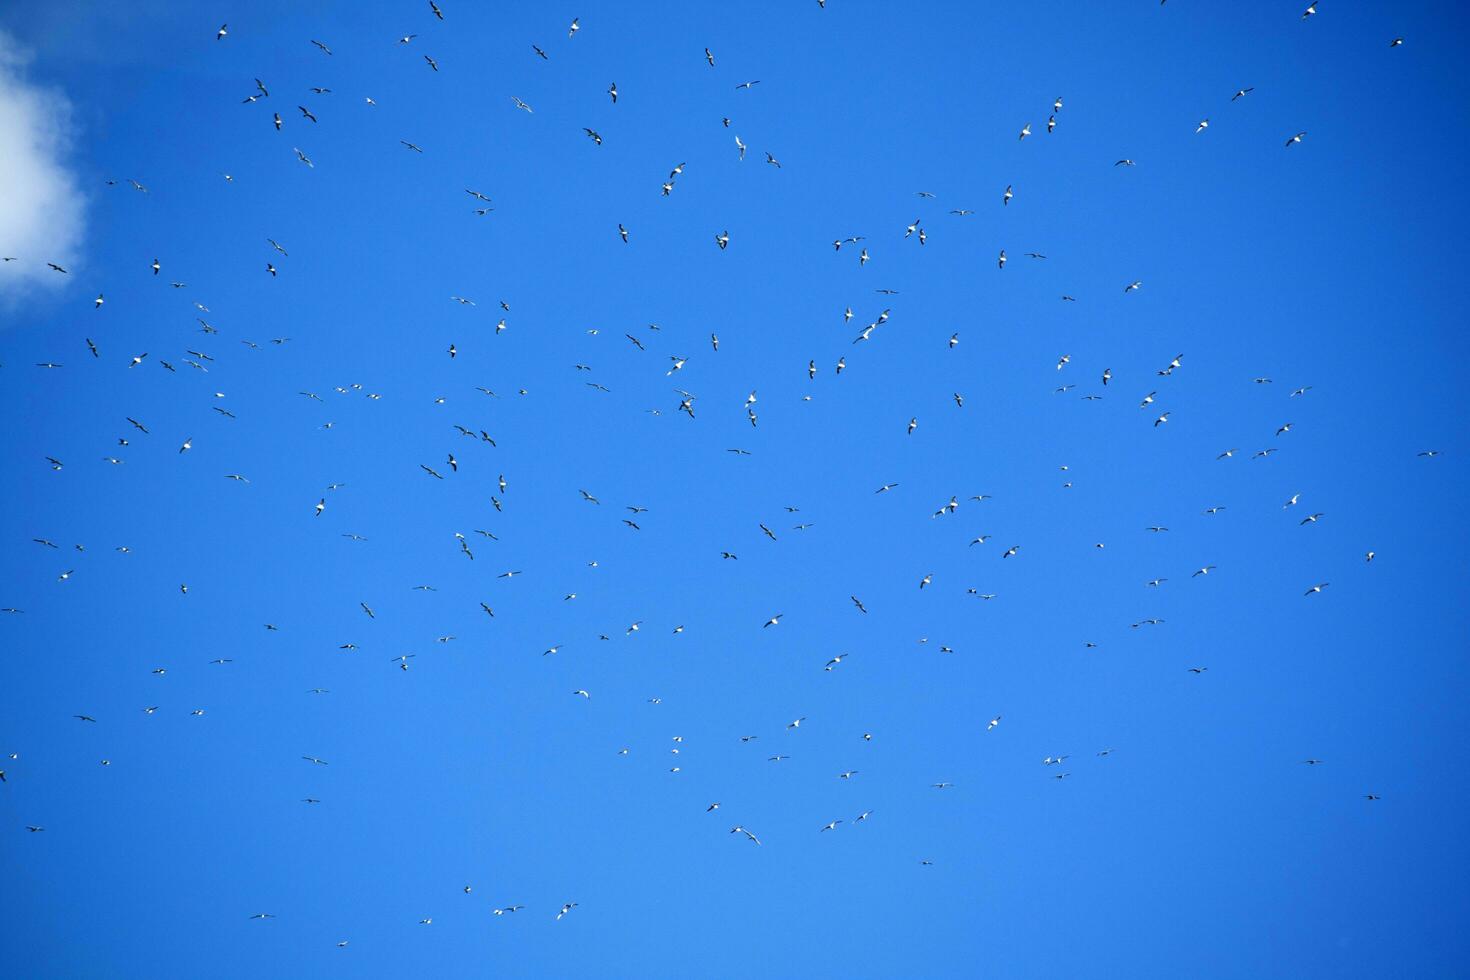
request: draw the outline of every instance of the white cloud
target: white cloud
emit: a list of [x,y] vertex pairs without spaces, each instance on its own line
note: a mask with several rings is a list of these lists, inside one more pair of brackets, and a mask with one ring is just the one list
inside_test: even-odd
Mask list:
[[28,54],[11,36],[0,30],[0,256],[15,256],[15,261],[0,263],[0,296],[12,297],[32,287],[62,286],[67,280],[47,267],[52,261],[70,270],[78,260],[84,230],[84,207],[76,176],[66,165],[71,139],[71,105],[62,92],[27,80]]

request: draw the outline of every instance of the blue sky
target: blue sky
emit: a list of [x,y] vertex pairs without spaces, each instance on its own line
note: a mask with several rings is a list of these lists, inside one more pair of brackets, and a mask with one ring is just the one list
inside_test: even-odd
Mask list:
[[0,690],[0,935],[15,976],[397,976],[483,969],[505,976],[1452,976],[1464,960],[1466,779],[1453,755],[1463,724],[1465,404],[1455,367],[1467,354],[1457,287],[1464,261],[1462,12],[1452,5],[1285,4],[893,4],[652,4],[496,10],[449,2],[439,22],[425,3],[60,6],[0,11],[0,113],[12,194],[0,206],[0,401],[8,506],[0,510],[5,681]]

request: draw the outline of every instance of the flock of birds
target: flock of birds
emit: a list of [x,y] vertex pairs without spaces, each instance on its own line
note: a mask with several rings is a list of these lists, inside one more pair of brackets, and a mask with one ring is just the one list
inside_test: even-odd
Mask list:
[[[211,310],[202,303],[195,303],[199,332],[208,340],[189,344],[180,351],[161,356],[149,351],[119,353],[106,349],[94,339],[105,331],[87,328],[76,342],[81,357],[101,360],[120,371],[209,372],[217,356],[206,351],[204,343],[217,343],[225,332],[210,323]],[[269,126],[280,132],[290,126],[302,129],[301,145],[309,145],[309,131],[328,115],[305,103],[272,108],[283,100],[264,80],[256,78],[241,102],[270,112]],[[1184,370],[1185,357],[1182,352],[1155,369],[1152,390],[1136,392],[1139,408],[1155,430],[1169,424],[1174,412],[1168,407],[1169,387],[1175,374]],[[126,413],[116,420],[120,430],[108,437],[106,449],[99,448],[99,458],[109,466],[123,466],[127,451],[136,440],[155,438],[150,422]],[[892,308],[883,308],[867,323],[852,324],[857,315],[850,305],[840,314],[852,337],[829,367],[839,375],[845,370],[849,354],[874,338],[890,321]],[[64,585],[80,574],[86,555],[82,544],[69,548],[39,534],[33,544],[49,553],[67,552],[77,567],[60,567],[55,571],[55,581]],[[461,463],[456,454],[472,450],[443,449],[439,458],[419,464],[425,478],[441,481],[458,478]],[[1266,459],[1296,438],[1292,421],[1283,420],[1273,433],[1262,433],[1262,440],[1250,452],[1250,460]],[[1065,120],[1063,97],[1052,101],[1043,126],[1027,121],[1018,131],[1018,140],[1043,139]],[[966,540],[966,547],[994,551],[996,561],[1023,560],[1024,542],[1003,540],[985,548],[994,535],[984,534]],[[6,752],[0,779],[11,793],[31,777],[21,752]],[[853,254],[861,267],[873,260],[866,235],[840,235],[831,241],[834,252]],[[454,424],[456,444],[493,450],[497,439],[478,425]],[[700,417],[697,394],[677,388],[677,399],[648,410],[659,416],[669,410],[695,420]],[[447,17],[444,8],[429,0],[428,21],[418,32],[402,34],[395,41],[400,46],[416,46]],[[302,504],[302,517],[321,518],[342,486],[335,483]],[[262,271],[274,278],[291,258],[287,248],[273,238],[263,238],[271,250]],[[498,474],[489,489],[489,503],[497,514],[503,513],[514,475]],[[1114,392],[1118,380],[1109,366],[1093,372],[1098,387],[1079,397],[1094,401]],[[865,809],[851,817],[812,822],[814,834],[862,824],[875,815]],[[466,560],[465,571],[472,571],[479,543],[462,532],[454,531],[454,546]],[[744,139],[732,130],[730,117],[719,120],[730,152],[743,161],[748,147]],[[764,845],[760,834],[738,817],[727,833],[753,846]],[[647,334],[625,333],[625,341],[641,353],[660,340],[658,328],[651,325]],[[930,237],[922,218],[917,218],[903,229],[900,240],[912,240],[924,248]],[[466,188],[475,214],[482,217],[495,211],[492,198],[478,190]],[[5,256],[3,262],[42,262],[57,276],[71,276],[69,269],[43,256]],[[1041,760],[1059,781],[1069,777],[1068,755],[1058,753]],[[660,196],[673,196],[687,164],[680,162],[660,182]],[[640,531],[646,507],[628,506],[618,520],[632,532]],[[99,325],[107,314],[107,293],[104,287],[85,301]],[[662,374],[668,380],[684,371],[691,358],[683,354],[670,354]],[[241,425],[249,425],[230,410],[221,391],[209,408],[219,417]],[[751,428],[759,426],[757,391],[752,388],[741,409]],[[140,275],[164,279],[165,264],[156,256],[137,270]],[[335,388],[338,396],[358,395],[376,401],[383,396],[355,384]],[[960,495],[953,495],[931,514],[938,519],[957,513],[961,505]],[[73,461],[49,455],[36,462],[51,471],[61,472],[73,466]],[[1303,583],[1302,595],[1311,602],[1332,584],[1325,580]],[[1060,354],[1054,367],[1059,381],[1076,371],[1068,354]],[[733,246],[729,229],[711,231],[712,242],[721,252]],[[774,610],[763,622],[751,624],[753,629],[779,629],[785,613]],[[387,660],[391,667],[409,672],[416,654],[402,653]],[[709,69],[717,68],[716,54],[708,47],[691,51],[691,59],[702,58]],[[1009,184],[997,196],[996,208],[1009,207],[1015,195],[1015,184]],[[588,506],[602,506],[602,501],[587,489],[568,487]],[[578,907],[574,900],[546,911],[559,921]],[[838,652],[821,665],[825,673],[841,668],[848,655]],[[1300,385],[1289,392],[1287,403],[1311,397],[1312,385]],[[1299,526],[1310,528],[1328,517],[1315,510],[1300,517]],[[150,190],[138,180],[107,180],[108,185],[127,186],[145,195]],[[303,167],[317,168],[307,151],[295,145],[290,150]],[[194,447],[194,437],[181,431],[176,454],[188,454]],[[535,109],[516,95],[502,96],[516,110],[534,114]],[[1281,503],[1281,508],[1295,515],[1304,495],[1297,492]],[[501,302],[495,335],[507,329],[510,306]],[[849,596],[853,611],[862,617],[868,614],[867,601],[856,594]],[[421,71],[441,72],[440,63],[429,53],[422,54]],[[1306,140],[1306,130],[1285,135],[1284,144],[1287,151]],[[513,914],[526,908],[520,904],[507,904],[489,909],[496,916]],[[672,773],[679,773],[682,736],[674,736]],[[1191,571],[1190,578],[1208,577],[1218,571],[1215,564],[1205,564]],[[228,43],[232,35],[229,24],[221,24],[213,36],[216,43]],[[319,39],[309,39],[321,57],[337,57],[330,46]],[[813,358],[802,368],[808,379],[815,379],[824,368]],[[250,484],[253,479],[241,472],[220,473],[220,477],[239,484]],[[778,531],[762,521],[753,521],[762,536],[774,542]],[[496,531],[476,528],[469,532],[485,542],[499,541]],[[1248,99],[1255,87],[1245,85],[1229,96],[1230,103]],[[762,82],[757,78],[733,84],[733,92],[749,92]],[[35,368],[49,371],[66,369],[64,360],[37,362]],[[932,587],[935,576],[930,572],[917,576],[914,585],[921,590]],[[573,43],[583,27],[575,17],[566,28],[568,41]],[[585,126],[584,135],[596,146],[604,145],[604,134]],[[901,427],[911,436],[921,424],[918,415],[910,415]],[[1145,288],[1141,280],[1117,284],[1125,295]],[[81,710],[73,717],[81,724],[99,724],[97,716]],[[621,222],[614,231],[623,244],[630,243],[632,232]],[[1131,623],[1132,630],[1158,626],[1163,620],[1150,618]],[[307,753],[300,758],[311,766],[328,766],[330,761]],[[1193,132],[1201,137],[1210,130],[1211,118],[1201,117]],[[872,492],[882,495],[899,489],[900,482],[878,484]],[[605,95],[616,106],[620,95],[616,81],[610,81]],[[328,87],[310,88],[313,103],[333,94]],[[425,153],[423,145],[401,138],[402,148],[411,153]],[[967,594],[982,601],[995,600],[996,594],[969,588]],[[1225,462],[1243,451],[1235,447],[1221,449],[1216,458]],[[529,53],[532,57],[549,60],[552,53],[532,43]],[[775,169],[783,167],[773,152],[762,150],[765,164]],[[635,620],[622,628],[629,637],[645,627],[645,621]],[[543,657],[558,655],[567,644],[558,642],[540,652]],[[948,214],[960,220],[976,213],[970,208],[954,208]],[[566,696],[590,700],[594,694],[580,686]],[[461,351],[453,341],[444,348],[444,356],[455,360]],[[359,605],[362,615],[373,620],[378,615],[366,600]],[[1169,527],[1156,524],[1139,530],[1151,534],[1167,534]],[[455,294],[450,300],[463,306],[477,306],[476,300]],[[844,769],[836,774],[841,780],[853,780],[862,770]],[[1009,257],[1003,247],[996,256],[997,268],[1005,270]],[[1145,582],[1148,589],[1158,589],[1170,580],[1166,576]],[[131,707],[150,716],[161,709],[158,704]],[[713,353],[720,351],[720,337],[712,332],[707,340]],[[522,568],[500,571],[497,577],[507,579],[523,574]],[[1003,723],[998,713],[983,728],[990,733]],[[45,825],[22,822],[25,832],[42,833]],[[299,396],[317,402],[324,401],[322,394],[303,390]],[[1360,561],[1371,564],[1376,552],[1364,546]],[[738,553],[728,550],[720,552],[721,561],[739,561]],[[1319,3],[1312,3],[1301,16],[1303,20],[1316,16]],[[493,619],[494,606],[482,601],[478,611]],[[1026,251],[1024,259],[1045,262],[1046,254]],[[790,757],[779,750],[766,757],[774,764]],[[1312,756],[1299,761],[1310,768],[1320,765],[1324,760]],[[238,343],[255,351],[264,345],[237,337]],[[369,537],[354,532],[342,535],[355,542],[367,542]],[[290,343],[289,336],[271,338],[268,343],[277,347]],[[1137,162],[1125,156],[1112,165],[1133,168]],[[793,718],[786,728],[795,733],[806,719]],[[276,915],[262,910],[248,917],[267,921]],[[1069,392],[1077,385],[1069,381],[1056,386],[1057,393]],[[951,782],[934,782],[930,788],[939,792],[952,787]],[[956,406],[963,408],[966,398],[958,391],[951,395]],[[8,606],[0,611],[7,615],[23,615],[23,609]],[[600,382],[589,380],[584,383],[597,391],[609,391]],[[1197,676],[1210,667],[1203,663],[1187,669]],[[960,342],[959,333],[952,334],[947,345],[952,351]],[[1432,458],[1439,454],[1431,448],[1418,452],[1419,457]],[[742,744],[756,740],[757,734],[739,734]],[[968,503],[984,502],[986,494],[970,495]],[[1215,505],[1202,512],[1210,516],[1226,509]],[[1269,377],[1251,378],[1259,386],[1273,383]],[[188,283],[169,279],[172,288],[183,290]],[[728,448],[729,454],[750,455],[745,448]],[[353,652],[358,646],[351,642],[340,645],[342,651]],[[706,813],[719,811],[722,804],[710,801]],[[495,391],[481,386],[481,395],[499,398]],[[437,636],[439,643],[453,643],[455,635]],[[319,805],[320,798],[305,797],[302,804]],[[792,526],[799,533],[812,525],[804,522]],[[684,632],[683,624],[671,624],[673,634]],[[313,688],[309,694],[326,695],[329,689]],[[1379,800],[1377,793],[1365,792],[1364,800]],[[210,663],[223,666],[232,660],[223,657]],[[1112,754],[1112,748],[1095,752],[1099,758]],[[204,709],[193,707],[189,714],[202,717]],[[578,598],[574,591],[563,596],[568,603]],[[190,585],[181,582],[179,592],[187,595]],[[875,734],[863,731],[862,740],[871,741]],[[416,588],[430,592],[437,587],[422,584]],[[371,96],[362,96],[368,106],[377,104]],[[919,199],[931,199],[935,195],[920,191]],[[1072,295],[1062,294],[1061,301],[1076,302]],[[1390,46],[1399,47],[1403,38],[1393,38]],[[118,553],[129,554],[129,547],[117,546]],[[158,667],[152,673],[163,676],[167,668]],[[928,857],[918,859],[924,866],[933,863]],[[629,747],[618,748],[618,755],[627,755]],[[798,514],[799,507],[788,507],[790,515]],[[419,921],[428,926],[433,920],[427,916]],[[1094,642],[1083,640],[1086,648],[1096,647]],[[577,364],[577,371],[591,370],[585,365]],[[101,765],[111,765],[110,758],[102,758]],[[278,626],[268,623],[264,628],[274,631]],[[894,290],[877,290],[891,296]],[[605,632],[596,639],[609,640]],[[940,652],[954,652],[947,645]]]

